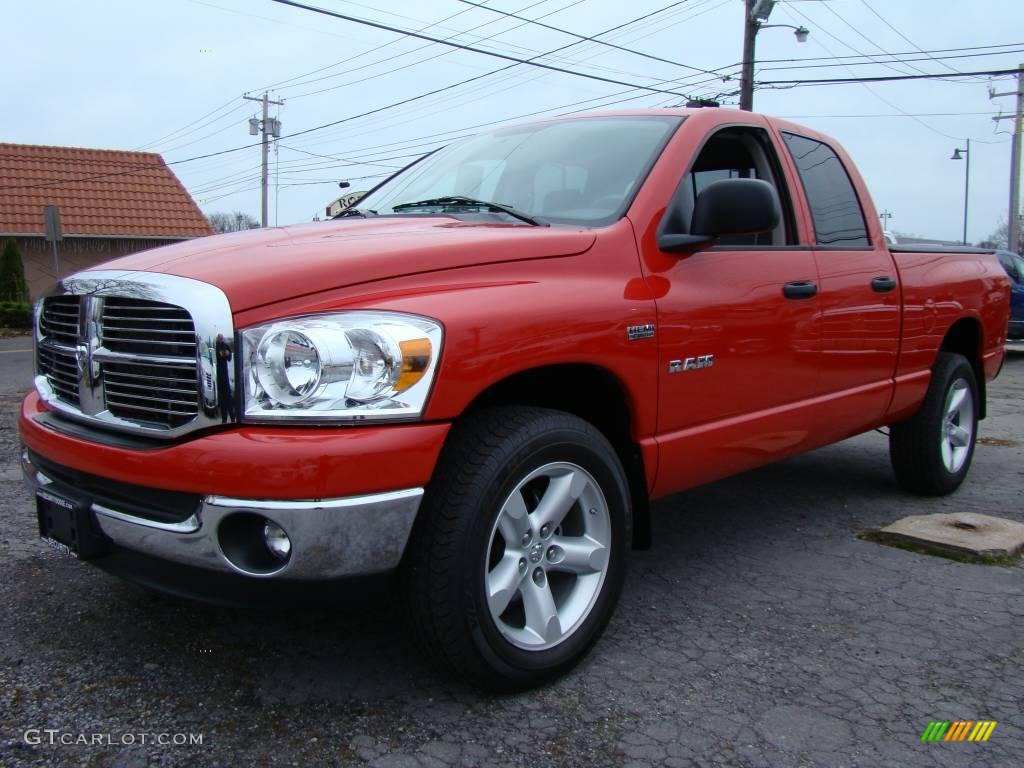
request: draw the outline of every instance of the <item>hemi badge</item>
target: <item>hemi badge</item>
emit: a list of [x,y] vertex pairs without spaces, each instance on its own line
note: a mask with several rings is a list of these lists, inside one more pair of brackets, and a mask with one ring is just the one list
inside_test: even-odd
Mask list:
[[642,325],[627,326],[627,340],[632,341],[643,339],[653,338],[655,334],[655,324],[642,324]]

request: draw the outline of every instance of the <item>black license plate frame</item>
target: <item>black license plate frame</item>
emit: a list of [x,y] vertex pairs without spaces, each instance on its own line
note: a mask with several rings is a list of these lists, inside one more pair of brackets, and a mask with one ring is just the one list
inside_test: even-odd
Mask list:
[[83,560],[89,560],[109,552],[109,541],[98,529],[92,512],[90,499],[51,487],[36,489],[36,504],[39,535],[49,545],[59,552]]

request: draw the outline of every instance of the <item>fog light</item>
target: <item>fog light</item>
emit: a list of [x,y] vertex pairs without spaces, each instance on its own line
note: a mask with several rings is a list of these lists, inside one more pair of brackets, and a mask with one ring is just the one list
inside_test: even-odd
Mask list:
[[268,550],[272,555],[281,560],[285,560],[289,557],[291,548],[291,543],[289,538],[284,529],[275,523],[268,520],[264,527],[264,539]]

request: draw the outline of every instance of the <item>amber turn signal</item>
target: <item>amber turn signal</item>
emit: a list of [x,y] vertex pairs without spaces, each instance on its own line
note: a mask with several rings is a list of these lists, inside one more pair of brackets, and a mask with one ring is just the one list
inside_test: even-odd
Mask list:
[[402,366],[401,373],[395,386],[396,392],[401,392],[410,388],[423,378],[430,363],[432,352],[431,341],[427,338],[417,338],[398,342],[402,355]]

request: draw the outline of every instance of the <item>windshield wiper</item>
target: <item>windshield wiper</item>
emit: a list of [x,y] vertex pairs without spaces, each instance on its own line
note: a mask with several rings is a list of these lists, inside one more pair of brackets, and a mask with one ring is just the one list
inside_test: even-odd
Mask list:
[[357,216],[365,218],[369,215],[378,215],[377,211],[369,209],[347,208],[332,217],[333,219],[351,216]]
[[548,222],[528,215],[511,207],[494,202],[479,200],[463,196],[454,195],[395,205],[391,207],[393,211],[398,211],[421,207],[469,207],[486,208],[494,212],[504,213],[515,218],[535,226],[551,226]]

